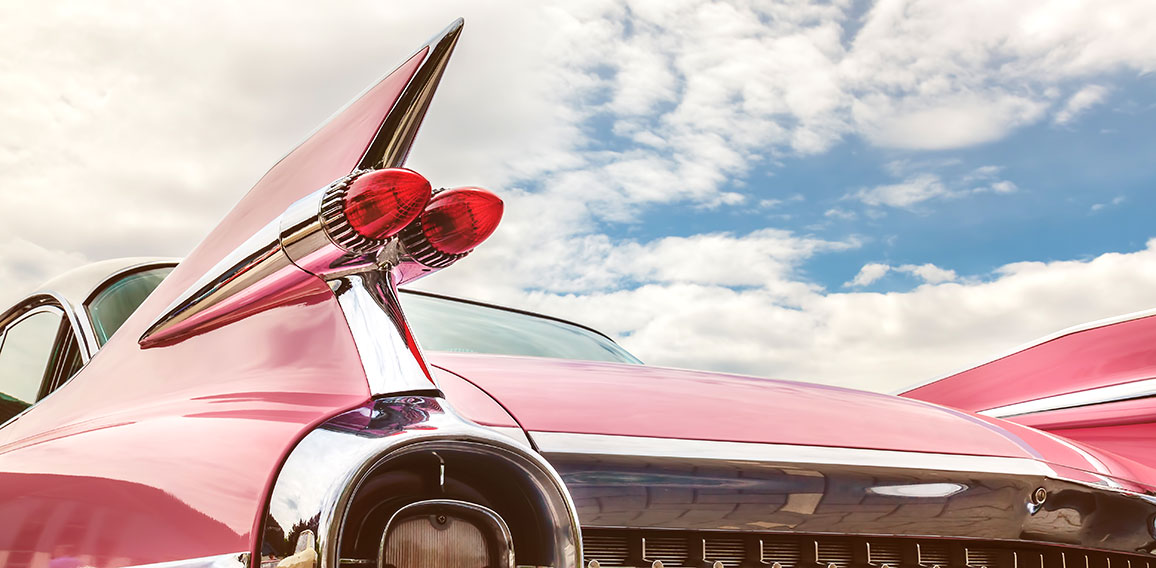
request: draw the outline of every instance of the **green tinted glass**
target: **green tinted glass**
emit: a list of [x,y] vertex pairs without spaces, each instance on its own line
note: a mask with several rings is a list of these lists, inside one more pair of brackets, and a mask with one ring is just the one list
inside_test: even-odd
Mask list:
[[87,306],[88,311],[99,344],[103,345],[171,271],[174,267],[164,267],[129,274],[104,288]]
[[637,359],[606,337],[573,324],[523,313],[447,299],[403,292],[400,297],[407,319],[423,348],[435,351],[499,354],[627,363],[641,363]]
[[35,312],[11,325],[7,330],[0,345],[0,423],[4,422],[37,401],[63,316],[59,310],[52,309]]

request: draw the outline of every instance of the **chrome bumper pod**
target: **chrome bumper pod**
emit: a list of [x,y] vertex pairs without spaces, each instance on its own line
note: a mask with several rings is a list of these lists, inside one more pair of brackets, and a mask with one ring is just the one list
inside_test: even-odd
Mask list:
[[[307,435],[290,454],[274,486],[263,525],[260,566],[272,568],[292,556],[313,562],[305,565],[321,568],[377,564],[368,553],[357,554],[359,534],[372,522],[365,520],[428,498],[461,499],[464,493],[502,515],[515,531],[514,544],[520,556],[517,564],[569,568],[580,567],[580,533],[574,507],[560,477],[543,458],[530,448],[457,416],[440,397],[403,396],[379,399],[331,419]],[[498,485],[513,487],[534,506],[517,510],[487,491]],[[371,491],[389,492],[398,496],[381,511],[369,511],[359,498]],[[396,492],[389,480],[420,477],[422,488]],[[419,463],[422,469],[409,476],[398,475],[399,463]],[[486,467],[487,460],[501,466],[500,479],[480,479],[500,472]],[[310,550],[301,550],[301,542],[313,544]]]

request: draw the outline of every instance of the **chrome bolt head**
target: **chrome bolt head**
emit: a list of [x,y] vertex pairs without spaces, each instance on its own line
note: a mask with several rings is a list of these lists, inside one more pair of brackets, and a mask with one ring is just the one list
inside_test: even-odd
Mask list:
[[1031,496],[1031,503],[1037,506],[1043,504],[1047,497],[1047,491],[1044,487],[1039,487],[1034,490]]

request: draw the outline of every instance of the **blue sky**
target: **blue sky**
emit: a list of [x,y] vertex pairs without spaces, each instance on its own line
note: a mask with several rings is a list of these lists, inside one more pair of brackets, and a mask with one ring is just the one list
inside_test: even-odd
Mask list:
[[944,373],[1077,323],[1153,307],[1156,287],[1156,141],[1156,5],[1147,0],[974,2],[939,0],[726,1],[666,0],[434,1],[404,9],[384,2],[233,4],[222,0],[146,5],[113,1],[12,4],[0,8],[0,67],[0,294],[12,295],[72,266],[115,256],[183,256],[275,161],[351,98],[453,19],[464,15],[467,26],[408,163],[439,186],[482,185],[506,199],[507,216],[490,242],[453,268],[421,282],[420,287],[551,313],[603,329],[647,362],[889,390]]
[[[1156,231],[1156,78],[1122,71],[1101,78],[1112,90],[1101,103],[1061,124],[1044,120],[1021,128],[998,140],[968,147],[929,151],[881,148],[851,134],[818,155],[769,157],[756,161],[750,172],[723,184],[720,189],[747,197],[736,205],[686,207],[683,202],[650,208],[633,221],[604,223],[603,229],[615,238],[642,240],[723,231],[743,234],[769,225],[829,240],[859,239],[861,246],[815,256],[800,265],[800,275],[834,291],[845,287],[864,264],[876,262],[894,265],[935,263],[968,279],[988,280],[1000,266],[1015,262],[1089,259],[1107,252],[1141,250]],[[936,199],[905,207],[869,206],[853,198],[857,191],[901,182],[911,174],[937,175],[950,190],[962,192],[1001,179],[1016,186],[1009,193],[989,192]],[[873,283],[855,288],[874,291],[905,291],[923,283],[913,275],[891,274]],[[605,121],[593,120],[589,127],[598,145],[610,149],[629,148],[630,141],[614,134]]]

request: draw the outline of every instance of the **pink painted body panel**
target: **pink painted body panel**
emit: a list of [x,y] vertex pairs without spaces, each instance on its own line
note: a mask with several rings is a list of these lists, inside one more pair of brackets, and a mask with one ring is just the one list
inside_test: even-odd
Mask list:
[[509,413],[496,401],[489,395],[472,383],[446,370],[434,367],[432,371],[440,389],[456,411],[462,416],[474,422],[486,426],[519,428],[518,424]]
[[1009,420],[1059,435],[1092,446],[1134,459],[1150,466],[1156,467],[1156,456],[1152,451],[1152,441],[1156,439],[1156,405],[1150,397],[1095,405],[1063,409],[1011,417]]
[[[906,392],[902,396],[974,411],[980,411],[1043,398],[1154,378],[1156,374],[1156,317],[1149,316],[1091,328],[1068,334]],[[1151,441],[1156,438],[1156,398],[1129,400],[1013,416],[1008,420],[1052,433],[1079,443],[1131,459],[1151,467],[1156,467],[1156,457],[1151,450]]]
[[1156,316],[1141,318],[1089,329],[1070,334],[905,392],[902,396],[973,411],[979,411],[1060,394],[1156,377]]
[[420,52],[355,102],[270,170],[220,225],[176,269],[81,372],[65,386],[0,431],[0,524],[23,527],[19,534],[0,529],[0,565],[18,562],[39,563],[67,554],[95,567],[161,562],[256,550],[256,532],[270,485],[286,453],[313,426],[339,412],[364,403],[369,395],[364,372],[343,314],[328,286],[306,273],[292,270],[278,278],[276,292],[239,320],[169,346],[143,349],[136,343],[144,330],[188,286],[295,200],[349,172],[355,166],[424,54]]
[[631,365],[504,356],[438,353],[428,355],[434,364],[465,377],[498,400],[526,430],[840,447],[1032,458],[1078,470],[1156,484],[1156,471],[1143,465],[1016,424],[907,399],[833,387],[749,377]]

